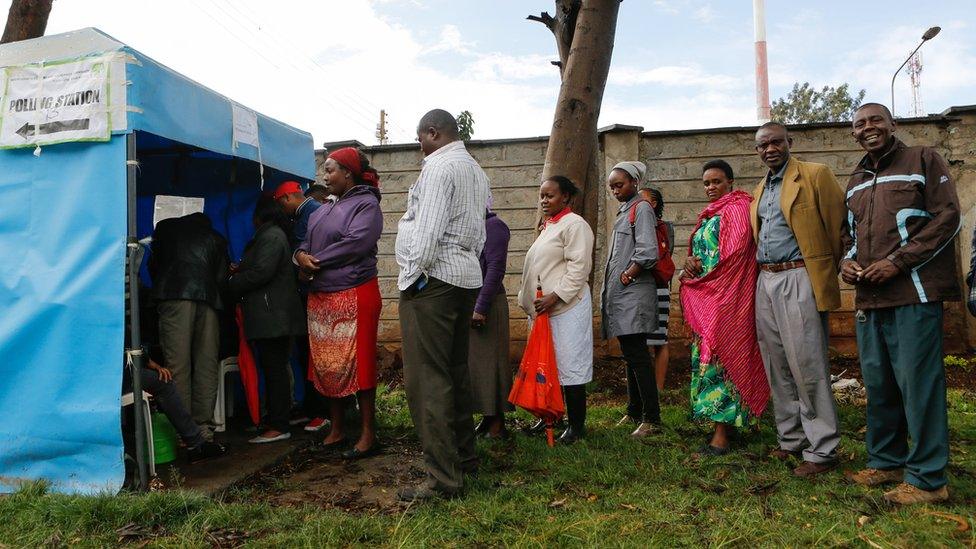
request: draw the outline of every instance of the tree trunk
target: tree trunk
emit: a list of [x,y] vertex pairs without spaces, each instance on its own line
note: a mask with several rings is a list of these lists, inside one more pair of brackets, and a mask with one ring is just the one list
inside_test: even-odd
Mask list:
[[600,170],[594,169],[598,156],[597,125],[611,59],[620,0],[583,0],[580,5],[572,38],[572,45],[562,68],[562,80],[543,171],[543,178],[557,174],[567,176],[580,186],[583,200],[577,211],[595,228],[599,207]]
[[12,0],[5,28],[0,43],[6,43],[40,37],[44,35],[52,5],[53,0]]

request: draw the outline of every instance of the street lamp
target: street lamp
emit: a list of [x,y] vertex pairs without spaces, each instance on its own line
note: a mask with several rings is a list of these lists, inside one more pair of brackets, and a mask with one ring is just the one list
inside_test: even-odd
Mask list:
[[894,87],[895,79],[900,71],[909,61],[921,47],[925,42],[935,37],[941,31],[941,27],[937,26],[934,26],[925,31],[925,32],[922,36],[922,41],[894,73],[891,83],[891,106],[892,116],[894,116],[895,109],[894,106]]

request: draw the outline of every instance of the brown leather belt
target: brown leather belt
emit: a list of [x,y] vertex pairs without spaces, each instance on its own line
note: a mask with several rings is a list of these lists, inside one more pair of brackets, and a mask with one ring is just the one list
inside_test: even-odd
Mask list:
[[802,260],[791,261],[782,263],[760,264],[759,266],[761,270],[775,273],[804,267],[804,261]]

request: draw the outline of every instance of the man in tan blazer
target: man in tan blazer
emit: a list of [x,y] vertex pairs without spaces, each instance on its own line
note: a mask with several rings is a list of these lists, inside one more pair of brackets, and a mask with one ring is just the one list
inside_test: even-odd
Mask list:
[[834,175],[825,165],[800,161],[790,156],[792,141],[784,125],[769,121],[756,132],[756,150],[769,172],[755,188],[751,208],[751,220],[758,250],[757,257],[760,268],[756,296],[757,335],[773,398],[779,446],[771,455],[780,459],[802,456],[803,462],[792,471],[799,477],[814,476],[833,469],[837,463],[836,449],[840,438],[829,373],[827,312],[840,306],[838,267],[842,255],[841,236],[845,211],[844,196]]

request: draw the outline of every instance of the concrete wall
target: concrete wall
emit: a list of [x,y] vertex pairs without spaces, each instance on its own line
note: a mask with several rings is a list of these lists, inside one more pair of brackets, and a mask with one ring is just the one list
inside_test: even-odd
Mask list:
[[[535,238],[534,228],[539,185],[548,138],[536,138],[492,141],[470,141],[466,147],[479,162],[490,179],[493,198],[493,208],[512,230],[505,285],[509,297],[513,357],[520,355],[526,336],[525,316],[517,306],[516,299],[525,254]],[[398,348],[400,339],[396,282],[397,268],[394,251],[397,222],[405,211],[407,190],[419,174],[422,154],[417,144],[363,147],[372,165],[381,173],[382,206],[384,213],[384,228],[379,247],[380,284],[383,302],[379,333],[380,344]],[[322,167],[323,151],[318,151],[317,157],[319,180],[323,174]],[[326,148],[333,150],[349,143],[329,143]]]
[[[725,158],[735,170],[737,187],[750,192],[765,171],[753,148],[755,127],[726,128],[670,132],[642,132],[640,127],[616,125],[601,131],[601,164],[605,174],[617,161],[639,159],[648,165],[648,178],[661,188],[666,202],[665,219],[676,222],[676,263],[680,268],[697,215],[706,204],[700,178],[701,164],[712,158]],[[468,149],[484,168],[491,181],[495,211],[513,229],[505,284],[510,304],[513,358],[521,352],[526,335],[525,317],[515,302],[524,255],[533,240],[538,186],[548,138],[536,138],[469,142]],[[902,121],[896,134],[907,143],[935,146],[949,162],[962,204],[963,225],[957,245],[961,270],[956,274],[962,282],[970,262],[970,238],[976,225],[976,107],[952,108],[941,115]],[[422,156],[417,144],[368,147],[363,148],[381,174],[385,220],[379,263],[384,304],[380,329],[380,342],[391,348],[400,345],[395,283],[397,270],[393,250],[397,220],[403,215],[407,189],[417,178]],[[863,153],[851,137],[848,124],[801,125],[791,129],[796,158],[828,164],[844,188],[850,172]],[[946,352],[959,352],[976,347],[976,324],[960,303],[946,306]],[[839,352],[854,352],[853,311],[853,290],[844,287],[842,310],[831,316],[832,344]],[[605,204],[598,221],[593,303],[598,304],[606,237],[619,205],[606,191],[601,192]],[[675,294],[670,327],[678,356],[686,350],[687,337]],[[615,348],[598,343],[597,353],[614,352]],[[351,143],[330,143],[328,150]],[[320,178],[323,152],[319,150]],[[595,312],[595,331],[600,320]]]

